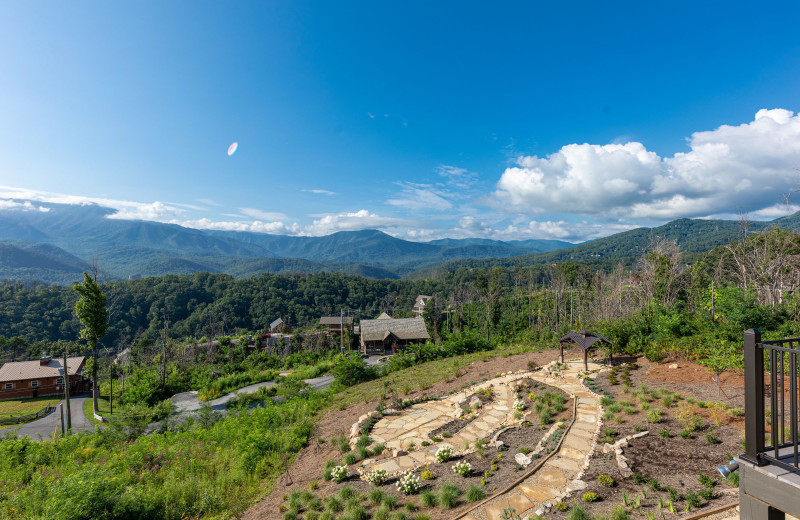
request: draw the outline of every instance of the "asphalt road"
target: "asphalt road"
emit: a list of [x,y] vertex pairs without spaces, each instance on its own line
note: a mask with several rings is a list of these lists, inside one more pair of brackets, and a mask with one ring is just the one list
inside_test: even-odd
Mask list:
[[[35,440],[52,438],[54,431],[60,432],[60,416],[57,404],[55,410],[47,416],[32,422],[21,425],[0,429],[0,437],[17,430],[17,437],[29,437]],[[94,426],[85,415],[83,411],[83,405],[86,400],[91,398],[90,394],[82,394],[78,397],[74,397],[70,399],[70,403],[73,431],[94,431]],[[60,404],[64,405],[63,399]]]

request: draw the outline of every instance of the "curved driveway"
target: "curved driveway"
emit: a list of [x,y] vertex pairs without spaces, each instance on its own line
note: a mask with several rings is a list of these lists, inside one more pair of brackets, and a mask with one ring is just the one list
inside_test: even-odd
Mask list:
[[[29,437],[34,440],[45,439],[52,439],[54,432],[60,432],[60,416],[57,404],[55,410],[48,415],[40,419],[22,425],[9,427],[0,429],[0,437],[11,433],[16,429],[18,437]],[[82,394],[81,396],[71,398],[70,403],[73,431],[94,431],[94,426],[85,415],[83,409],[85,400],[92,397],[88,394]],[[59,404],[64,405],[63,399]]]

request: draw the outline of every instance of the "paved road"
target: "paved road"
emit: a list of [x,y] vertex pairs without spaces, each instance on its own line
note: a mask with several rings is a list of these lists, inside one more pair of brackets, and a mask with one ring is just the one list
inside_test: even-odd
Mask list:
[[[51,439],[55,430],[60,432],[60,416],[57,404],[55,411],[47,416],[32,422],[17,426],[8,427],[0,430],[0,436],[10,433],[17,429],[17,436],[21,437],[26,436],[37,441],[40,437],[43,439]],[[85,415],[83,411],[83,405],[86,400],[92,397],[88,394],[82,394],[81,396],[71,398],[70,402],[73,431],[94,431],[94,426]],[[65,402],[62,399],[61,404]]]

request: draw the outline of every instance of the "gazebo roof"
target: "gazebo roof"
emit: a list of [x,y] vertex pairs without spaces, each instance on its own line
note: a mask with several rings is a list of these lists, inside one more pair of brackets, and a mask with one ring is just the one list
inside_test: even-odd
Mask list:
[[579,332],[570,332],[559,340],[562,345],[566,343],[574,343],[576,344],[585,350],[592,348],[597,341],[603,341],[610,345],[614,344],[602,335],[583,330]]

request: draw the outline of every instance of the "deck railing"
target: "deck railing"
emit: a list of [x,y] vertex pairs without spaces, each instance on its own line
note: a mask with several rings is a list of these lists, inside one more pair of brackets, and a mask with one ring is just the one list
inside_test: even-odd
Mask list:
[[[800,338],[762,341],[760,333],[753,328],[744,332],[745,406],[745,460],[758,465],[774,464],[791,471],[800,471],[798,420],[800,416],[798,392],[800,392]],[[765,370],[769,381],[765,382]]]

